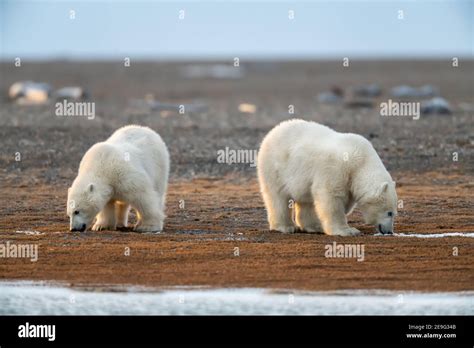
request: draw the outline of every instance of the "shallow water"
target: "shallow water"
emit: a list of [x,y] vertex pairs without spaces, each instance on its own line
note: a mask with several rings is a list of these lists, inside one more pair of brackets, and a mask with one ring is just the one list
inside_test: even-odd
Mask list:
[[21,282],[0,282],[0,315],[181,315],[265,315],[269,314],[280,315],[383,315],[387,314],[400,315],[474,315],[474,292],[440,293],[426,293],[383,291],[364,291],[306,292],[276,291],[254,288],[231,289],[175,288],[165,290],[131,287],[114,288],[76,289],[48,283],[19,281]]

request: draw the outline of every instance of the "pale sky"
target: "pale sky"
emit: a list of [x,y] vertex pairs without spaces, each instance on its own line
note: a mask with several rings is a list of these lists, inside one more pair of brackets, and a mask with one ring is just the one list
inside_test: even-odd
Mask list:
[[[127,56],[137,59],[218,59],[231,57],[289,59],[356,57],[394,58],[399,57],[432,57],[473,56],[473,37],[474,1],[238,1],[227,2],[213,1],[118,1],[36,1],[0,0],[1,58],[20,57],[34,59],[107,59]],[[288,19],[290,10],[294,11],[294,20]],[[179,19],[180,10],[184,10],[184,19]],[[75,12],[75,19],[70,19],[71,10]],[[399,18],[402,10],[404,20]]]

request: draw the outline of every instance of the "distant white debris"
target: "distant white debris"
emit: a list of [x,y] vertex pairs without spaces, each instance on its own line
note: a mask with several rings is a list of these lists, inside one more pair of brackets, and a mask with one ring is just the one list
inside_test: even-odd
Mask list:
[[85,99],[87,95],[85,91],[82,87],[72,86],[68,87],[64,87],[59,89],[54,92],[54,97],[59,100],[62,99],[72,99],[76,100]]
[[321,103],[338,103],[342,101],[344,96],[344,92],[340,87],[334,86],[336,87],[332,87],[330,91],[326,91],[319,94],[318,93],[317,100]]
[[31,81],[21,81],[13,84],[11,86],[8,93],[10,99],[21,105],[30,105],[43,104],[47,103],[50,97],[59,100],[67,99],[78,100],[86,98],[87,94],[83,88],[77,86],[63,87],[53,92],[50,84]]
[[243,77],[245,72],[243,67],[235,67],[231,65],[219,64],[215,64],[213,65],[188,65],[181,68],[181,73],[183,77],[190,78],[203,78],[226,79],[239,79]]
[[18,234],[35,235],[42,235],[45,233],[33,230],[18,230],[14,232]]
[[48,84],[44,83],[40,83],[32,81],[22,81],[14,83],[10,88],[9,91],[9,98],[13,100],[19,104],[26,105],[45,104],[48,100],[49,96],[51,93],[51,88]]
[[452,110],[450,105],[444,98],[438,97],[436,97],[429,100],[427,100],[421,103],[421,107],[420,110],[422,114],[451,114]]
[[257,110],[257,106],[253,104],[245,103],[240,103],[238,107],[239,112],[244,113],[250,114],[254,114]]
[[430,97],[438,95],[439,91],[434,87],[430,85],[425,85],[418,88],[406,85],[397,86],[391,89],[391,94],[393,96],[399,98],[423,97]]
[[366,86],[362,86],[356,87],[352,90],[355,96],[372,98],[380,96],[382,94],[382,90],[380,86],[374,83]]
[[341,101],[342,101],[342,97],[331,92],[323,92],[319,94],[317,98],[319,102],[324,103],[337,103]]

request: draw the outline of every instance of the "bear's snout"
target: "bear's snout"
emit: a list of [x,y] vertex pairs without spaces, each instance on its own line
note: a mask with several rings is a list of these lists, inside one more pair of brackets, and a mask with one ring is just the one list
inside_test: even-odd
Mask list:
[[84,232],[86,228],[86,224],[84,223],[83,223],[80,228],[75,227],[75,226],[70,229],[71,232],[77,232],[75,231]]
[[385,229],[382,224],[378,224],[378,232],[382,234],[393,234],[393,230],[385,227]]

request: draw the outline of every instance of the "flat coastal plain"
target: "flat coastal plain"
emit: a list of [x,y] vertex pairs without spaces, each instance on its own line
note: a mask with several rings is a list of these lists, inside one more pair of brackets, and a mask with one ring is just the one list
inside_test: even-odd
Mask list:
[[[127,68],[120,62],[68,62],[24,63],[21,70],[8,63],[0,63],[1,75],[0,142],[0,244],[38,244],[38,260],[4,258],[0,260],[0,280],[39,280],[62,281],[75,285],[127,284],[163,287],[175,286],[248,287],[309,290],[371,289],[434,291],[455,291],[474,290],[474,239],[467,237],[424,238],[396,236],[375,236],[374,227],[365,225],[358,210],[349,217],[349,223],[363,232],[361,236],[347,238],[305,233],[283,234],[268,230],[263,202],[260,197],[255,168],[248,163],[217,163],[219,150],[257,150],[265,134],[279,122],[294,117],[317,121],[340,131],[358,133],[370,139],[397,184],[399,199],[404,200],[394,229],[400,234],[474,233],[474,206],[473,61],[462,62],[454,69],[449,61],[353,61],[348,69],[335,61],[293,62],[241,62],[242,77],[224,79],[186,77],[186,67],[197,63],[138,62]],[[83,154],[94,143],[104,140],[118,128],[128,124],[146,125],[159,132],[171,152],[171,170],[164,232],[157,234],[139,234],[131,230],[71,233],[66,212],[67,190],[75,176]],[[6,99],[10,84],[22,80],[46,82],[56,88],[75,85],[84,86],[95,105],[95,118],[55,116],[55,102],[33,106],[16,105]],[[423,86],[427,84],[435,86],[454,109],[452,115],[422,115],[417,121],[410,117],[380,117],[380,103],[391,99],[390,88],[399,85]],[[374,99],[372,108],[347,107],[344,103],[322,104],[316,99],[319,93],[338,87],[348,94],[351,88],[376,82],[382,89],[382,95]],[[326,246],[335,243],[364,245],[364,260],[325,257]],[[159,102],[178,105],[205,105],[206,109],[179,114],[175,111],[152,110],[145,101],[145,95]],[[241,103],[255,104],[255,112],[245,113],[238,111]],[[288,114],[289,105],[294,105],[294,114]]]

